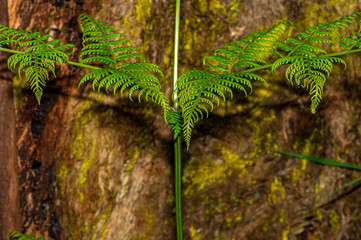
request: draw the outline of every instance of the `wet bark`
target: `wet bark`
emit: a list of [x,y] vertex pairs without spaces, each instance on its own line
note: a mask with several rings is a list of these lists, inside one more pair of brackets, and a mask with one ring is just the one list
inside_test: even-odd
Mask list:
[[[18,172],[17,155],[15,139],[15,118],[14,99],[12,83],[12,73],[7,68],[7,59],[9,55],[4,53],[0,53],[0,136],[2,136],[2,140],[0,142],[0,239],[5,239],[8,232],[12,230],[20,230],[20,215],[18,189],[19,189],[18,180]],[[8,15],[8,9],[7,0],[0,0],[0,24],[8,26],[9,22]]]
[[[352,55],[347,57],[348,69],[345,73],[337,66],[334,70],[335,74],[326,83],[325,95],[316,115],[312,115],[309,110],[310,99],[304,91],[290,86],[281,74],[268,77],[269,88],[255,84],[253,95],[245,99],[241,92],[213,113],[210,118],[197,124],[192,137],[192,144],[188,152],[183,151],[183,209],[185,239],[266,239],[330,239],[358,239],[360,230],[358,189],[354,188],[338,197],[319,200],[323,196],[357,176],[354,172],[315,165],[303,160],[279,156],[274,153],[276,149],[324,157],[359,165],[361,136],[360,123],[359,69],[360,57]],[[71,66],[64,66],[64,70],[48,83],[41,105],[37,106],[33,96],[21,79],[15,78],[18,147],[21,161],[21,201],[23,228],[29,234],[64,239],[174,239],[173,186],[172,140],[170,131],[161,118],[161,110],[154,105],[133,103],[124,98],[92,93],[89,87],[76,88],[83,71]],[[76,19],[82,13],[86,13],[105,22],[126,35],[148,60],[159,65],[164,71],[163,90],[171,97],[174,1],[127,1],[117,0],[101,1],[69,0],[39,1],[13,0],[11,6],[11,26],[48,33],[76,45],[76,53],[70,60],[76,60],[81,48],[81,32]],[[295,22],[299,31],[317,22],[331,21],[358,10],[359,1],[285,1],[279,0],[219,1],[183,0],[181,14],[181,45],[180,58],[181,72],[197,67],[203,70],[201,58],[232,40],[239,39],[255,31],[263,30],[285,17]]]

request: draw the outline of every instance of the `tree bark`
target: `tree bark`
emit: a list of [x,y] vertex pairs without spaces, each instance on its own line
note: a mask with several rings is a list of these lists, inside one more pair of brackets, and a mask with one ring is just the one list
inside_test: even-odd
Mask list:
[[[327,81],[323,100],[316,115],[310,115],[308,94],[289,85],[283,75],[276,73],[268,77],[268,87],[255,84],[253,94],[246,99],[235,90],[234,98],[213,112],[209,118],[195,125],[190,150],[183,153],[183,214],[185,239],[250,239],[254,240],[273,239],[305,240],[312,239],[359,239],[361,230],[359,190],[338,199],[323,199],[321,207],[319,199],[339,186],[357,177],[353,172],[311,164],[304,160],[275,155],[277,149],[324,157],[360,165],[361,145],[360,56],[347,56],[348,68],[345,73],[336,65],[334,75]],[[81,239],[167,240],[175,238],[174,203],[172,181],[172,140],[170,131],[160,116],[162,110],[150,104],[140,104],[101,93],[96,95],[86,87],[76,88],[83,71],[71,66],[64,66],[62,72],[45,87],[42,104],[38,106],[31,92],[21,79],[16,79],[17,138],[21,165],[21,199],[23,227],[30,235],[52,237],[58,240]],[[70,60],[76,61],[81,48],[81,32],[76,18],[82,13],[86,13],[105,22],[126,35],[148,60],[159,65],[164,71],[165,80],[161,83],[164,90],[171,97],[174,1],[126,0],[95,1],[91,0],[12,0],[12,27],[52,34],[57,38],[76,44],[77,52]],[[213,50],[256,31],[264,30],[286,17],[295,23],[299,31],[318,22],[332,21],[359,10],[360,0],[341,1],[259,0],[232,1],[228,0],[183,0],[181,10],[180,74],[192,68],[206,69],[202,64],[202,56],[211,54]]]
[[[15,123],[14,100],[12,81],[12,73],[7,68],[7,59],[10,54],[0,53],[0,134],[1,138],[0,145],[0,239],[6,239],[6,234],[12,230],[20,230],[20,216],[18,190],[18,179],[17,154],[15,140]],[[8,15],[8,7],[7,0],[0,0],[0,24],[8,26],[9,22]]]

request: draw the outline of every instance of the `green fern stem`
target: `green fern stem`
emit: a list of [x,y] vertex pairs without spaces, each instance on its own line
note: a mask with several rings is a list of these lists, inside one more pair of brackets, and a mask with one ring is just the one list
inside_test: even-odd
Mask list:
[[183,240],[182,212],[181,195],[181,181],[182,177],[181,160],[181,136],[179,135],[176,139],[174,143],[174,147],[175,167],[175,197],[176,217],[176,222],[177,240]]
[[[182,172],[181,165],[181,136],[179,135],[175,138],[174,147],[175,172],[175,197],[176,219],[176,224],[177,240],[183,240],[183,234],[182,213],[182,209],[181,198],[182,194],[181,187]],[[178,68],[178,63],[179,41],[179,33],[180,11],[180,0],[176,0],[175,19],[175,26],[174,49],[174,66],[173,97],[173,105],[176,111],[178,110],[178,102],[177,93],[176,88],[177,90]]]
[[68,64],[80,67],[92,69],[96,70],[97,69],[102,69],[102,68],[90,65],[84,64],[77,62],[69,61],[69,60],[65,63],[69,63]]

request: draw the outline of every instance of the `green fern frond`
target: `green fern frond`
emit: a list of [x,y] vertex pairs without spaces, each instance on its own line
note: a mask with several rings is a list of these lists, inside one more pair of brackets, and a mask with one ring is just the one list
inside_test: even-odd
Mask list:
[[287,37],[284,43],[277,43],[277,45],[282,51],[288,52],[288,56],[300,55],[307,56],[314,56],[319,53],[326,53],[323,49],[316,46],[313,44],[324,43],[336,44],[340,39],[341,34],[340,30],[346,31],[350,26],[350,24],[354,22],[356,18],[361,16],[361,13],[355,13],[336,21],[323,23],[319,23],[314,27],[306,27],[305,32],[301,32],[297,34],[297,38],[291,37]]
[[224,103],[226,100],[226,93],[230,94],[231,98],[233,97],[233,93],[232,89],[237,89],[243,91],[246,96],[248,95],[248,91],[252,93],[252,87],[251,80],[253,80],[265,82],[265,80],[256,74],[244,72],[225,74],[219,74],[213,71],[205,71],[194,69],[184,73],[179,77],[176,92],[178,92],[178,101],[180,110],[181,110],[184,122],[183,127],[184,138],[188,149],[190,142],[192,129],[194,128],[194,124],[203,118],[208,117],[209,113],[213,111],[214,107],[219,106],[221,99]]
[[[26,234],[19,231],[13,230],[14,231],[10,231],[7,235],[7,238],[5,239],[10,240],[45,240],[45,237],[42,237],[36,238],[33,236],[29,236]],[[53,240],[55,239],[51,239],[49,240]]]
[[127,89],[130,100],[133,100],[132,96],[136,91],[138,94],[138,100],[140,103],[142,95],[147,102],[150,99],[154,102],[163,107],[165,114],[169,108],[167,97],[161,91],[161,87],[158,78],[152,74],[156,73],[163,77],[163,73],[157,65],[143,62],[129,62],[130,59],[138,59],[145,60],[144,56],[138,53],[138,49],[129,45],[129,40],[125,38],[123,34],[117,32],[109,26],[102,22],[87,15],[83,14],[79,17],[81,27],[83,30],[83,48],[80,55],[80,60],[82,63],[99,62],[108,66],[103,69],[96,69],[85,75],[80,82],[79,86],[88,81],[92,80],[93,91],[97,88],[98,92],[103,88],[107,93],[111,87],[115,95],[118,89],[122,97]]
[[18,30],[1,25],[0,26],[0,45],[10,45],[12,44],[16,46],[18,50],[22,50],[23,52],[12,55],[8,60],[8,66],[10,70],[14,72],[17,70],[20,78],[24,73],[25,77],[25,80],[30,83],[30,86],[34,93],[39,105],[43,92],[43,88],[46,84],[46,81],[49,80],[49,76],[48,71],[52,72],[55,77],[55,62],[60,63],[60,66],[68,60],[68,56],[74,52],[75,47],[71,44],[61,44],[61,40],[55,39],[50,35],[42,35],[38,32]]
[[81,63],[99,62],[104,64],[115,69],[116,69],[121,61],[128,61],[132,59],[136,58],[140,59],[144,61],[144,56],[138,53],[138,49],[134,47],[130,46],[129,40],[124,37],[124,34],[120,33],[117,33],[114,29],[97,19],[95,19],[85,14],[79,16],[80,25],[83,31],[83,48],[81,53],[79,59]]
[[194,69],[183,73],[179,78],[176,90],[178,97],[179,106],[184,120],[183,129],[184,137],[188,148],[190,143],[191,133],[195,123],[209,115],[209,112],[213,111],[214,107],[219,106],[220,101],[226,101],[226,93],[230,94],[231,99],[233,96],[233,89],[237,89],[243,92],[246,96],[252,92],[251,80],[260,81],[266,83],[264,79],[257,74],[244,71],[232,73],[233,69],[241,69],[245,70],[265,65],[268,58],[274,54],[277,47],[275,44],[280,41],[286,31],[287,27],[293,25],[288,21],[283,21],[267,30],[253,33],[240,40],[237,40],[215,51],[214,55],[203,57],[203,63],[209,67],[212,71],[205,71]]
[[261,31],[253,33],[240,40],[233,41],[230,45],[227,45],[222,48],[215,50],[214,55],[203,57],[203,63],[208,66],[214,71],[222,73],[230,73],[234,67],[236,69],[243,67],[256,67],[261,65],[259,64],[266,64],[265,60],[275,53],[276,46],[275,44],[282,38],[286,31],[287,27],[292,26],[291,22],[285,20],[272,27],[265,31]]
[[351,38],[348,37],[342,38],[340,42],[339,43],[342,47],[348,50],[350,50],[354,48],[354,47],[361,48],[361,34],[360,32],[356,32],[352,34]]
[[213,111],[214,107],[219,106],[220,100],[226,102],[226,93],[230,94],[231,99],[233,97],[233,93],[232,89],[237,89],[243,92],[246,96],[252,92],[251,80],[260,81],[266,83],[264,79],[257,74],[244,71],[232,73],[232,69],[241,69],[245,70],[261,66],[267,64],[266,60],[275,53],[277,46],[275,45],[284,35],[288,26],[293,24],[286,20],[281,22],[265,31],[256,32],[251,34],[240,40],[237,40],[215,51],[214,55],[203,57],[203,64],[209,66],[212,71],[205,71],[194,69],[183,73],[179,78],[176,90],[178,97],[178,101],[184,121],[183,128],[184,137],[188,148],[190,143],[191,133],[195,123],[209,115],[209,112]]
[[[311,97],[311,112],[315,113],[317,107],[322,99],[323,87],[333,68],[333,63],[343,63],[346,69],[346,62],[340,58],[327,56],[327,51],[320,47],[323,44],[330,44],[334,45],[338,43],[348,49],[359,44],[358,40],[350,38],[342,38],[340,41],[341,31],[347,31],[355,20],[361,16],[361,13],[355,13],[336,21],[318,24],[314,27],[307,27],[304,32],[297,33],[297,38],[291,37],[287,37],[284,42],[275,43],[279,49],[278,51],[281,58],[274,62],[272,66],[272,71],[274,71],[282,65],[289,65],[286,71],[286,77],[292,86],[294,81],[298,87],[300,86],[308,90]],[[356,34],[353,36],[357,36],[360,34]]]
[[346,63],[343,59],[335,57],[313,56],[312,58],[300,55],[295,56],[287,57],[277,60],[274,64],[272,70],[273,70],[281,65],[290,64],[287,69],[285,75],[288,81],[293,85],[293,81],[297,84],[295,85],[308,89],[311,96],[311,112],[314,113],[322,98],[323,88],[324,84],[326,81],[326,74],[328,78],[333,68],[333,63],[335,62],[344,64],[346,69]]

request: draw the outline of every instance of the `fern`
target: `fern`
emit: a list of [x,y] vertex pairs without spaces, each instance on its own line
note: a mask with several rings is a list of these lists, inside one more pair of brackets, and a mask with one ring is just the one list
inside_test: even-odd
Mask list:
[[103,88],[107,91],[112,87],[114,95],[118,89],[123,97],[124,90],[129,90],[129,97],[131,101],[133,93],[138,92],[138,101],[141,102],[141,96],[145,96],[146,101],[150,98],[154,102],[162,106],[166,113],[169,108],[167,97],[162,93],[159,81],[152,73],[157,73],[163,78],[163,73],[157,65],[143,62],[131,62],[132,59],[136,59],[145,60],[144,56],[138,53],[138,49],[134,47],[130,46],[130,41],[125,38],[123,34],[117,32],[109,26],[102,22],[87,15],[83,14],[79,17],[81,27],[83,31],[83,47],[79,59],[81,63],[100,63],[106,66],[104,68],[94,70],[84,76],[78,86],[92,79],[93,90],[97,89],[99,91]]
[[79,16],[80,23],[83,33],[83,48],[79,58],[81,63],[100,62],[108,66],[112,66],[116,68],[119,62],[128,60],[132,58],[139,58],[143,60],[145,59],[142,55],[138,54],[138,50],[134,47],[130,46],[128,39],[124,38],[124,34],[118,33],[113,29],[109,26],[97,19],[95,19],[85,14]]
[[[349,24],[353,23],[357,17],[361,17],[361,13],[355,13],[344,18],[331,22],[317,24],[315,27],[310,27],[306,28],[305,32],[301,32],[297,34],[297,38],[291,37],[287,37],[284,42],[275,43],[280,50],[276,52],[282,57],[273,63],[272,70],[273,71],[283,65],[288,64],[289,65],[286,71],[286,78],[292,85],[294,81],[297,86],[308,89],[311,96],[311,112],[314,113],[322,98],[324,84],[329,76],[333,68],[333,62],[342,63],[346,67],[346,63],[343,59],[336,57],[326,56],[327,51],[317,45],[329,44],[334,45],[338,43],[347,48],[350,49],[354,46],[358,46],[359,44],[358,40],[352,40],[349,38],[343,38],[340,42],[341,31],[345,31],[349,28]],[[281,51],[285,52],[287,54],[283,54]],[[351,46],[346,45],[351,43]]]
[[[13,230],[15,231],[10,231],[7,235],[7,240],[45,240],[45,237],[36,238],[33,236],[28,236],[28,235],[23,233],[19,231]],[[55,240],[53,239],[52,239],[50,240]]]
[[231,72],[233,68],[238,69],[240,68],[257,67],[267,63],[266,59],[275,53],[276,46],[275,43],[279,41],[282,36],[284,35],[287,28],[291,30],[293,25],[289,20],[285,20],[264,31],[254,32],[240,40],[233,41],[232,44],[224,46],[224,47],[216,50],[214,55],[204,57],[202,62],[214,71],[227,73]]
[[176,140],[179,135],[180,137],[181,131],[182,133],[183,118],[181,114],[179,113],[174,109],[170,109],[166,114],[166,118],[168,122],[168,123],[173,131],[174,132],[173,139]]
[[354,48],[354,47],[361,48],[361,34],[360,32],[356,32],[354,33],[353,33],[351,38],[348,37],[342,38],[340,42],[339,43],[342,47],[348,50],[350,50]]
[[204,118],[209,116],[209,112],[213,111],[215,104],[218,108],[221,99],[225,102],[227,92],[232,99],[233,93],[232,89],[237,89],[243,92],[246,96],[252,92],[252,81],[254,80],[267,83],[262,77],[253,73],[244,71],[231,73],[233,69],[241,69],[245,70],[266,64],[266,59],[275,54],[275,44],[285,33],[287,26],[293,25],[288,21],[283,21],[267,30],[254,33],[240,40],[235,41],[231,44],[216,50],[214,55],[204,57],[203,63],[211,69],[211,71],[194,69],[184,73],[179,77],[176,91],[178,92],[179,104],[182,114],[184,120],[183,127],[184,138],[188,149],[190,143],[191,133],[195,123]]
[[9,69],[14,72],[17,70],[20,78],[24,74],[26,81],[30,83],[30,88],[32,89],[39,104],[43,93],[43,88],[46,84],[46,81],[49,80],[48,70],[55,76],[55,62],[59,62],[61,66],[68,60],[68,56],[72,54],[74,50],[74,46],[71,44],[62,45],[60,39],[55,39],[50,35],[45,35],[43,36],[37,32],[18,30],[1,25],[0,26],[0,46],[7,45],[12,45],[16,46],[17,50],[21,50],[23,51],[9,57],[8,64]]

